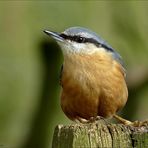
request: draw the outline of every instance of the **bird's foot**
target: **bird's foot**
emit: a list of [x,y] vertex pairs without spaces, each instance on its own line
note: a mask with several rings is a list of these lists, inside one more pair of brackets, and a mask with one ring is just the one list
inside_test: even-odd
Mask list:
[[88,121],[88,123],[96,123],[101,120],[102,120],[107,123],[108,123],[106,119],[105,118],[100,116],[95,116],[97,117],[91,117]]
[[89,122],[89,120],[87,120],[78,116],[77,116],[75,120],[78,124],[79,123],[85,124]]
[[121,117],[117,115],[112,116],[123,124],[129,126],[137,127],[146,126],[148,125],[148,120],[146,121],[136,121],[132,122]]
[[131,126],[138,127],[147,126],[148,125],[148,121],[136,121],[132,122],[128,125]]
[[106,122],[108,122],[104,119],[106,118],[104,118],[100,116],[95,116],[97,117],[90,117],[88,120],[80,117],[77,117],[75,121],[78,123],[84,123],[82,124],[90,123],[94,123],[100,121],[98,120],[103,120]]
[[101,120],[101,117],[99,116],[95,117],[90,117],[90,119],[88,121],[89,123],[93,123],[99,120]]

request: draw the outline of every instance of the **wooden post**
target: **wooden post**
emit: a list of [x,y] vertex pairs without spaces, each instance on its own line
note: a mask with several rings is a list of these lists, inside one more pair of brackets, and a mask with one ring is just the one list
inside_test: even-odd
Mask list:
[[86,124],[81,124],[61,125],[56,126],[54,133],[52,144],[52,148],[148,148],[148,125],[147,125],[140,127],[133,127],[127,126],[120,124],[113,124],[107,123],[102,120],[97,121],[99,122]]

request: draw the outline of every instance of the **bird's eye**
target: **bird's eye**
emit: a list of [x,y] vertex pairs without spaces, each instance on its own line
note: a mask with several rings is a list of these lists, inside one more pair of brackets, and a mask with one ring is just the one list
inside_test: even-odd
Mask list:
[[85,38],[81,37],[82,36],[77,36],[76,38],[75,36],[75,41],[79,43],[84,43],[85,42]]
[[83,37],[79,37],[78,42],[80,43],[84,42],[85,39]]

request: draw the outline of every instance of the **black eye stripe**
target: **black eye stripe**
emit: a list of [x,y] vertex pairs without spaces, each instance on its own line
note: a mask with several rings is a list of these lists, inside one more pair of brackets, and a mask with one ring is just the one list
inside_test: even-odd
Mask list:
[[79,36],[68,36],[64,34],[59,35],[65,39],[73,41],[80,43],[85,43],[86,38]]
[[88,43],[86,42],[90,43],[101,44],[99,43],[95,40],[91,38],[87,38],[79,36],[69,36],[65,34],[60,34],[60,36],[67,40],[76,41],[74,42],[83,43]]
[[69,39],[67,38],[71,37],[64,34],[61,34],[59,35],[65,39]]
[[99,43],[99,42],[92,38],[87,38],[79,36],[69,36],[65,34],[61,33],[63,34],[60,34],[60,36],[67,40],[69,40],[79,43],[92,43],[98,47],[102,47],[106,49],[108,51],[113,52],[114,50],[106,45],[104,44]]

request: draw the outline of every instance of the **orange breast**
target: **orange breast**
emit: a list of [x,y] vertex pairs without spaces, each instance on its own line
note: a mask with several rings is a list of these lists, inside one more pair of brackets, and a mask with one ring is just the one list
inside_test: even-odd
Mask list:
[[111,56],[104,53],[99,54],[85,55],[74,55],[65,57],[64,65],[62,77],[62,82],[61,80],[62,85],[61,106],[64,112],[69,118],[73,120],[79,117],[87,119],[98,116],[109,117],[116,113],[116,111],[123,107],[126,103],[128,94],[126,84],[124,78],[124,73],[120,64],[113,60]]

